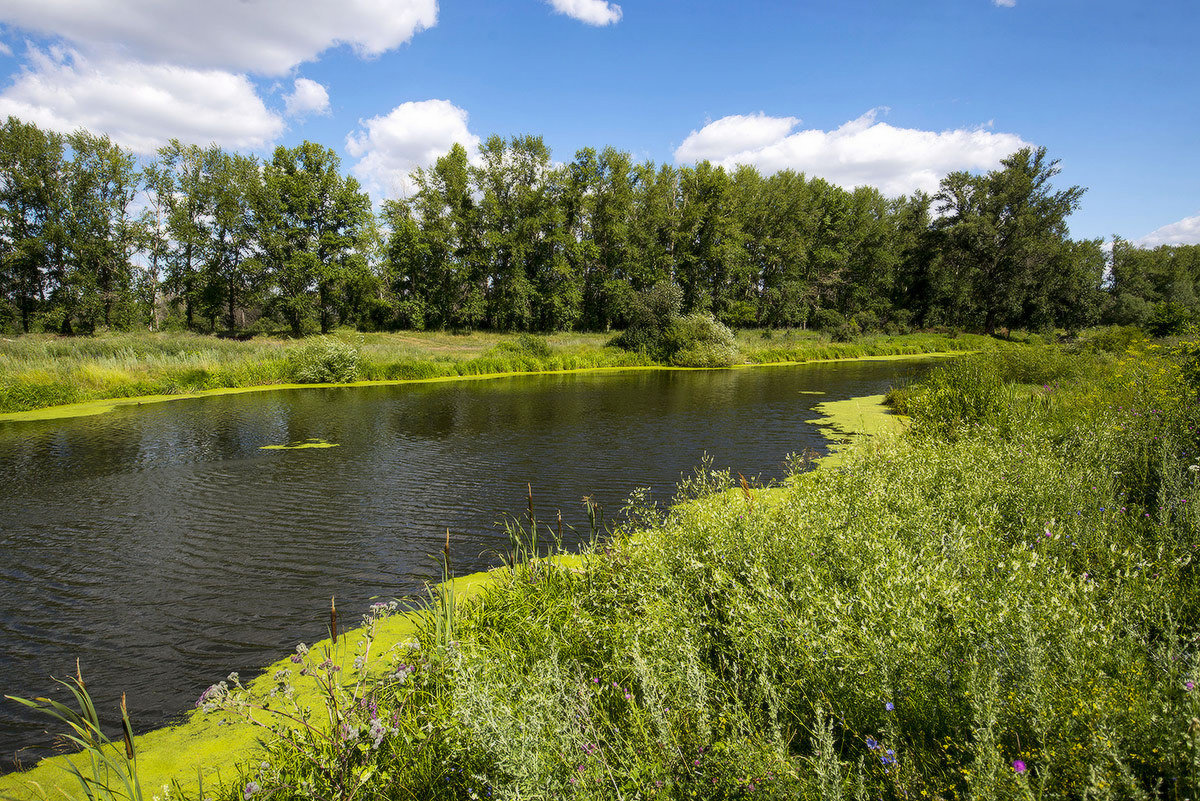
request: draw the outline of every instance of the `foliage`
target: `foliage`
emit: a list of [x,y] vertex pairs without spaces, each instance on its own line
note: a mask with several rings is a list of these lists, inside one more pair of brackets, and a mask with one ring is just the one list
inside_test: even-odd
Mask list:
[[0,129],[0,329],[20,332],[176,327],[192,331],[244,332],[283,322],[294,336],[347,324],[363,331],[410,329],[530,331],[640,329],[640,295],[665,282],[679,287],[680,314],[708,313],[727,327],[818,328],[840,342],[866,332],[944,326],[986,331],[1016,327],[1077,331],[1099,320],[1143,325],[1160,303],[1196,312],[1196,245],[1142,250],[1116,238],[1110,262],[1099,242],[1067,240],[1064,219],[1079,204],[1079,187],[1056,191],[1048,184],[1059,168],[1040,150],[1019,150],[988,175],[948,174],[935,199],[923,194],[890,199],[869,186],[848,190],[786,170],[767,176],[746,165],[731,170],[706,162],[680,167],[641,162],[614,148],[582,148],[568,164],[557,164],[540,136],[488,137],[475,164],[461,144],[410,176],[414,192],[403,200],[386,200],[379,215],[331,150],[311,141],[277,149],[268,160],[172,140],[140,168],[131,153],[83,131],[64,137],[11,117]]
[[671,322],[664,334],[662,347],[669,355],[669,361],[671,365],[689,367],[729,367],[737,361],[739,354],[732,331],[711,315],[698,313],[679,317]]
[[346,383],[358,379],[359,363],[359,349],[352,346],[334,337],[321,337],[310,341],[301,349],[291,354],[291,377],[297,383]]

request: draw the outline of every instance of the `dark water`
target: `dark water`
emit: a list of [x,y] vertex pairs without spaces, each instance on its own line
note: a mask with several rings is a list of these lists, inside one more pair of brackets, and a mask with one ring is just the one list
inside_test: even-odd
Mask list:
[[[457,573],[493,566],[506,540],[498,521],[525,511],[526,483],[531,483],[542,520],[560,508],[568,525],[588,529],[580,497],[591,494],[612,514],[635,487],[652,487],[654,498],[665,503],[707,452],[717,465],[768,481],[782,477],[786,454],[825,447],[811,424],[819,401],[877,393],[920,368],[914,362],[883,361],[719,371],[583,374],[406,386],[282,391],[179,401],[72,420],[0,425],[0,694],[64,696],[50,678],[72,675],[77,657],[104,716],[125,690],[136,726],[147,729],[177,717],[210,684],[235,669],[248,676],[295,646],[324,636],[329,597],[336,595],[343,621],[357,620],[373,596],[397,597],[416,593],[437,575],[434,560],[449,526]],[[49,741],[44,719],[0,700],[0,765],[39,756]],[[338,443],[337,448],[278,451],[259,448],[312,438]]]

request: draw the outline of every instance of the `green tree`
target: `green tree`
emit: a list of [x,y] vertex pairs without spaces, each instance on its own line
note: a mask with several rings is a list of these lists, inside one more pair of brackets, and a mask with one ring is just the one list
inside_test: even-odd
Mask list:
[[1057,161],[1047,161],[1045,148],[1024,148],[1002,160],[1002,168],[979,177],[956,171],[945,178],[936,197],[942,217],[935,224],[941,238],[943,257],[951,261],[957,278],[967,285],[980,317],[975,321],[990,333],[1002,326],[1017,327],[1026,325],[1029,299],[1046,293],[1045,285],[1054,280],[1053,268],[1067,242],[1066,218],[1077,208],[1084,190],[1077,186],[1054,192],[1050,182],[1060,171]]
[[0,129],[0,302],[6,303],[23,332],[29,332],[32,320],[45,304],[51,262],[55,249],[55,237],[60,230],[64,173],[64,139],[56,133],[41,131],[37,126],[9,117]]
[[322,332],[329,332],[336,320],[336,306],[355,243],[355,233],[370,210],[370,201],[354,178],[341,175],[339,157],[330,149],[307,141],[293,148],[277,147],[271,161],[264,166],[262,184],[252,203],[252,218],[263,267],[274,280],[277,305],[296,337],[302,335],[304,322],[315,312]]
[[59,289],[65,307],[64,330],[72,330],[72,317],[90,331],[101,321],[106,327],[127,324],[133,316],[133,268],[130,260],[140,236],[130,208],[141,184],[134,155],[116,145],[107,137],[79,131],[66,138],[72,155],[67,170],[67,206],[66,237],[70,256],[67,274]]

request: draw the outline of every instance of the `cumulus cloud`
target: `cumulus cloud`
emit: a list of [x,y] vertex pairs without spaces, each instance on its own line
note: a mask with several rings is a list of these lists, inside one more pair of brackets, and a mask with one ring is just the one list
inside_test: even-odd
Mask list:
[[1200,214],[1198,214],[1161,227],[1138,240],[1136,244],[1142,247],[1157,247],[1163,245],[1183,245],[1200,244]]
[[386,115],[360,121],[360,129],[347,136],[347,152],[358,160],[352,167],[353,172],[375,198],[394,197],[413,191],[408,175],[416,167],[430,165],[457,143],[463,145],[471,154],[477,150],[480,139],[468,129],[468,112],[445,99],[402,103]]
[[1011,8],[1016,6],[1016,0],[993,0],[995,6],[1000,7]]
[[436,24],[437,0],[346,0],[336,3],[320,0],[210,0],[206,2],[166,2],[158,0],[4,0],[0,21],[13,27],[67,39],[89,55],[278,75],[334,46],[346,44],[364,56],[376,56],[409,41],[414,34]]
[[46,128],[67,133],[81,127],[111,136],[113,140],[137,152],[149,154],[173,137],[199,144],[214,142],[230,148],[261,148],[281,133],[284,125],[280,116],[268,110],[247,77],[218,70],[203,70],[130,61],[92,60],[64,47],[44,51],[30,47],[25,67],[0,95],[0,118],[12,115]]
[[791,117],[771,117],[764,114],[728,116],[710,123],[689,135],[674,153],[676,163],[688,163],[706,159],[730,168],[740,164],[752,165],[769,174],[786,168],[823,178],[844,187],[873,186],[890,195],[911,193],[918,189],[934,194],[943,175],[954,170],[982,170],[996,168],[1003,157],[1029,144],[1013,133],[995,133],[982,128],[936,132],[896,127],[877,121],[878,108],[831,131],[813,129],[795,130],[801,121]]
[[601,0],[547,0],[557,12],[594,26],[604,26],[618,22],[622,17],[622,10],[619,5]]
[[294,83],[293,92],[284,95],[285,109],[288,116],[299,117],[315,114],[328,115],[330,111],[329,95],[325,87],[316,81],[304,78],[297,78]]

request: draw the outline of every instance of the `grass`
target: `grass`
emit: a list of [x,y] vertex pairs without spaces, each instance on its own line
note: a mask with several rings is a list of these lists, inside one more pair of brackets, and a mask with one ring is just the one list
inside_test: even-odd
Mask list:
[[[112,407],[97,401],[189,396],[221,390],[331,382],[397,381],[651,365],[647,356],[606,346],[609,334],[563,333],[543,337],[475,332],[463,335],[435,332],[360,334],[344,330],[335,336],[298,341],[258,338],[244,342],[186,333],[131,333],[69,338],[39,333],[0,341],[0,415],[88,403],[68,413],[99,413]],[[971,349],[988,344],[983,338],[912,335],[905,337],[868,337],[858,343],[831,344],[814,335],[779,334],[774,349],[762,349],[762,333],[743,332],[739,343],[742,362],[797,361]]]
[[[373,660],[357,670],[350,658],[363,636],[343,637],[342,672],[315,649],[281,664],[244,691],[230,684],[190,726],[258,715],[264,745],[233,774],[227,764],[214,798],[727,798],[1196,799],[1200,791],[1200,440],[1194,343],[1170,349],[1136,341],[1118,355],[1029,347],[952,360],[890,398],[912,417],[906,433],[882,431],[844,447],[838,462],[792,476],[783,487],[757,487],[711,469],[700,470],[665,511],[631,500],[630,524],[574,560],[516,560],[465,592],[439,593],[424,616],[384,618],[404,636],[376,635]],[[292,694],[327,724],[310,733],[260,710],[274,689],[282,712]],[[844,427],[873,418],[862,405],[829,409]],[[400,652],[384,643],[414,640]]]

